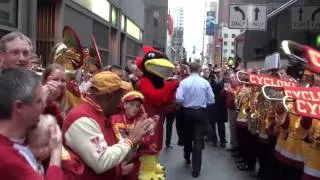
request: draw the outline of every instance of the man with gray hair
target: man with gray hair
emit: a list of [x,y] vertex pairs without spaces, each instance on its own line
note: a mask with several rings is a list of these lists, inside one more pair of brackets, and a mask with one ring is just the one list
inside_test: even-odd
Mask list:
[[33,49],[31,40],[21,32],[12,32],[3,36],[0,40],[0,61],[2,62],[2,66],[5,68],[14,67],[22,67],[26,68],[29,64],[32,56],[32,51]]
[[[44,106],[43,96],[46,96],[42,90],[40,77],[31,71],[20,68],[7,68],[0,71],[0,154],[3,156],[0,164],[0,177],[3,179],[17,179],[15,180],[30,179],[39,180],[43,179],[44,171],[40,163],[39,164],[31,151],[25,143],[27,134],[30,130],[36,126],[39,120],[39,116],[43,112]],[[51,176],[61,180],[62,172],[60,168],[61,163],[61,148],[62,144],[61,139],[61,134],[57,125],[56,127],[52,127],[50,134],[50,163],[45,177]]]
[[[17,67],[28,68],[32,55],[33,48],[31,40],[21,32],[11,32],[1,37],[0,42],[0,68],[8,68]],[[49,81],[43,87],[44,90],[50,92],[49,97],[54,97],[59,93],[58,82],[54,81]]]

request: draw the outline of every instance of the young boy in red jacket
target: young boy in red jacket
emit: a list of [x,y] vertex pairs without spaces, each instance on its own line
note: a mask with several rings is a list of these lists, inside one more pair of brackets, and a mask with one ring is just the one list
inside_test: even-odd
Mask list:
[[[122,97],[122,105],[121,103],[122,111],[117,114],[110,117],[110,121],[113,129],[118,140],[126,138],[131,128],[132,129],[137,121],[146,119],[147,114],[145,112],[143,105],[143,100],[144,98],[142,94],[136,91],[131,91],[127,93]],[[135,152],[132,152],[131,156],[126,158],[126,162],[122,163],[122,174],[124,180],[138,180],[138,175],[140,164],[139,158],[140,158],[139,150],[147,147],[151,143],[147,135],[143,140],[143,143],[141,143]],[[156,117],[152,118],[156,123],[160,116],[154,116]]]

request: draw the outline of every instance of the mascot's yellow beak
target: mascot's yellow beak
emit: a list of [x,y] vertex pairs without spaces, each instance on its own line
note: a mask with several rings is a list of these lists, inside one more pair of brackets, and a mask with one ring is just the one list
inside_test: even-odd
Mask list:
[[173,72],[174,66],[169,60],[160,58],[158,59],[151,59],[146,61],[145,63],[145,67],[147,71],[158,76],[162,78],[166,78],[170,77]]

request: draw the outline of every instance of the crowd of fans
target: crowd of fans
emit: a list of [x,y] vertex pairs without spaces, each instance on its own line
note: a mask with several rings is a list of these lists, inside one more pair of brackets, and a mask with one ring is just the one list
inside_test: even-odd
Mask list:
[[[123,105],[120,100],[123,95],[136,87],[143,73],[134,60],[129,60],[124,68],[117,65],[113,65],[102,67],[94,63],[90,64],[74,73],[68,73],[63,65],[53,63],[47,66],[40,76],[35,73],[39,73],[33,53],[32,44],[28,37],[18,32],[12,32],[0,38],[0,59],[1,64],[0,87],[0,151],[5,157],[0,165],[0,177],[7,179],[54,179],[126,179],[134,170],[134,163],[127,158],[133,153],[137,151],[137,145],[141,143],[146,134],[151,133],[156,117],[148,118],[142,116],[140,121],[130,130],[124,138],[118,139],[109,133],[114,131],[105,119],[120,113],[126,114],[127,111],[123,111]],[[229,118],[231,134],[235,132],[232,124],[235,120],[232,114],[235,110],[234,104],[230,103],[234,100],[229,92],[233,89],[235,79],[231,69],[209,65],[201,68],[201,76],[209,82],[215,95],[215,103],[207,107],[206,113],[208,121],[207,141],[211,141],[216,146],[225,147],[227,143],[225,125]],[[182,129],[183,119],[182,109],[177,105],[166,116],[166,138],[165,143],[167,148],[171,148],[172,126],[175,118],[179,138],[178,144],[183,145]],[[182,80],[190,75],[190,71],[188,63],[175,62],[174,74],[166,80]],[[229,150],[236,145],[231,137]],[[218,135],[215,130],[217,125]]]

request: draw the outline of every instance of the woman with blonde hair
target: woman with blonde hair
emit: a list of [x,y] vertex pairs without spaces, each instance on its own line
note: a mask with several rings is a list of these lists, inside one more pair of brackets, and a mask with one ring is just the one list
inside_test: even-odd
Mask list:
[[45,70],[42,75],[43,77],[43,84],[45,84],[49,81],[56,81],[58,84],[60,94],[58,92],[57,96],[47,99],[46,106],[44,113],[45,114],[50,114],[54,116],[57,120],[58,123],[60,127],[62,127],[63,121],[69,109],[68,103],[66,97],[66,89],[67,77],[64,70],[64,67],[58,64],[50,64]]

